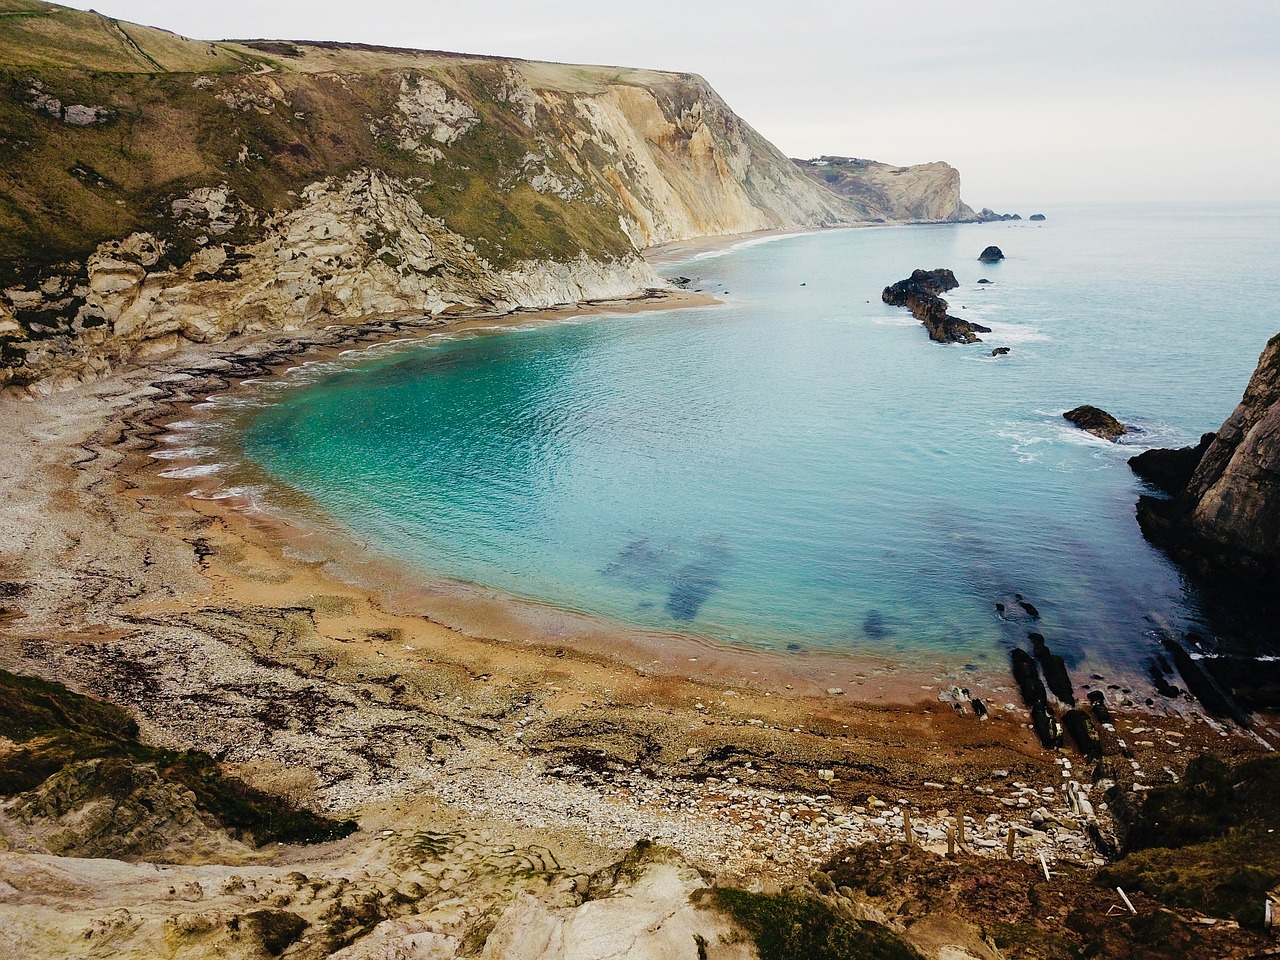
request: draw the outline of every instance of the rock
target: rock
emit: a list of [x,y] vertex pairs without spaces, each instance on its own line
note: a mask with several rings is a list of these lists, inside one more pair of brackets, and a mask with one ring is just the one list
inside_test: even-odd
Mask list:
[[978,261],[986,263],[994,263],[1002,260],[1006,257],[998,246],[991,245],[985,248],[979,256]]
[[927,329],[932,340],[944,343],[964,343],[981,342],[978,333],[991,332],[987,327],[950,316],[947,312],[948,304],[938,294],[956,288],[959,284],[951,270],[942,268],[929,271],[917,268],[909,278],[897,282],[885,288],[882,293],[883,302],[896,306],[906,306]]
[[1032,710],[1032,726],[1045,749],[1056,749],[1061,746],[1062,738],[1062,729],[1053,712],[1046,704],[1037,704]]
[[1085,404],[1067,411],[1063,414],[1064,418],[1086,432],[1103,439],[1113,442],[1128,432],[1128,428],[1107,412],[1091,405]]
[[1047,702],[1047,692],[1040,678],[1036,663],[1029,654],[1020,648],[1014,648],[1011,652],[1011,667],[1013,676],[1019,687],[1024,704],[1030,709]]
[[1101,759],[1103,751],[1100,737],[1097,728],[1089,717],[1082,710],[1074,709],[1067,712],[1063,717],[1062,724],[1068,734],[1076,744],[1082,755],[1091,760]]
[[946,163],[934,162],[905,167],[869,160],[837,156],[824,156],[806,160],[792,159],[800,171],[820,185],[841,197],[870,222],[893,221],[968,222],[977,216],[960,198],[960,176],[958,171]]
[[1183,493],[1216,435],[1211,432],[1203,434],[1198,444],[1177,449],[1154,448],[1130,458],[1128,463],[1135,474],[1166,494],[1176,496]]
[[999,214],[989,208],[983,208],[974,218],[976,222],[990,222],[1017,221],[1022,219],[1019,214]]
[[995,357],[1007,355],[1010,353],[1010,348],[1006,347],[998,347],[993,349],[991,355]]
[[843,688],[835,687],[830,687],[832,688],[827,688],[826,692],[828,695],[837,696],[845,694]]
[[985,285],[990,284],[993,282],[986,278],[982,278],[977,281],[978,284]]
[[1046,220],[1045,215],[1037,213],[1038,214],[1032,214],[1028,219],[1031,221],[1042,221]]

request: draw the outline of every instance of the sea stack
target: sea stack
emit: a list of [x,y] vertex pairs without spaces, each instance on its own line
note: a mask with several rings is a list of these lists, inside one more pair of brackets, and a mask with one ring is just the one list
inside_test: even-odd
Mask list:
[[973,343],[982,340],[977,334],[990,332],[990,328],[951,316],[947,313],[948,303],[938,294],[960,286],[951,269],[940,268],[930,271],[916,269],[910,277],[886,287],[881,294],[885,303],[896,306],[906,306],[925,326],[932,340],[943,343]]
[[992,245],[986,247],[979,256],[978,261],[986,263],[995,263],[1002,260],[1006,257],[998,246]]

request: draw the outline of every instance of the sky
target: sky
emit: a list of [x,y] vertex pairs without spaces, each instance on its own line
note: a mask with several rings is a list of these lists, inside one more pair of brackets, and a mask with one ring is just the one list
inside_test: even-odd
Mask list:
[[456,0],[221,0],[214,4],[163,0],[62,2],[201,39],[250,38],[339,40],[565,62],[598,63],[692,72],[703,75],[741,116],[790,156],[846,155],[904,164],[944,160],[961,170],[963,197],[973,206],[1029,213],[1035,204],[1099,201],[1275,201],[1280,191],[1280,0],[902,0],[892,3],[857,0],[739,0],[735,2],[572,0],[460,2]]

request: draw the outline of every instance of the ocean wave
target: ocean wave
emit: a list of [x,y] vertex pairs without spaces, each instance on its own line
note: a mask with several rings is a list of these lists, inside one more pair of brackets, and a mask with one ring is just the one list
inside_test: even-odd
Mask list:
[[748,248],[806,235],[803,231],[755,238],[739,242],[728,247],[714,250],[703,251],[693,256],[689,262],[699,262],[719,258]]
[[172,468],[160,471],[159,476],[174,479],[191,479],[210,476],[221,471],[225,465],[220,463],[210,463],[178,468]]

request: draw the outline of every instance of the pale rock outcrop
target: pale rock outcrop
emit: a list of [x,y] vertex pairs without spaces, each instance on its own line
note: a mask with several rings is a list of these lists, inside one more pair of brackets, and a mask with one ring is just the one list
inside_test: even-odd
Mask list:
[[965,221],[975,219],[977,215],[960,198],[960,174],[954,167],[940,161],[903,167],[875,161],[835,156],[824,156],[808,160],[793,160],[794,164],[807,176],[849,202],[868,220],[906,221]]

